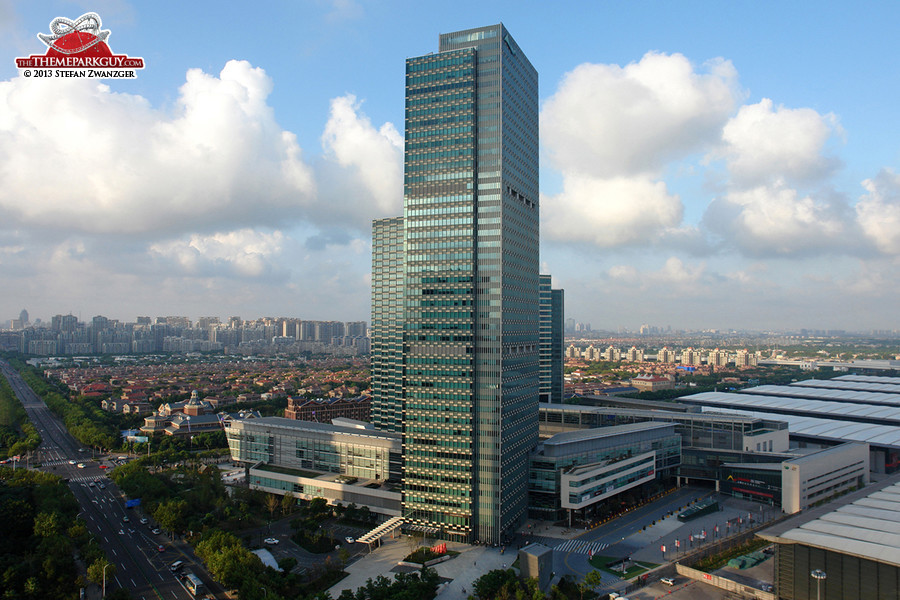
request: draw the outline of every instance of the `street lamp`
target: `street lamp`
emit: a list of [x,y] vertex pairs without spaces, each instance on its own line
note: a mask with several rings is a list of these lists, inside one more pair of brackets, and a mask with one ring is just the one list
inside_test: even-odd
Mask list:
[[105,573],[107,568],[111,565],[111,563],[107,563],[103,568],[103,585],[102,598],[105,598],[106,581],[106,577]]
[[821,587],[822,581],[826,580],[826,574],[823,570],[815,569],[810,574],[812,578],[816,580],[817,584],[817,600],[821,600]]

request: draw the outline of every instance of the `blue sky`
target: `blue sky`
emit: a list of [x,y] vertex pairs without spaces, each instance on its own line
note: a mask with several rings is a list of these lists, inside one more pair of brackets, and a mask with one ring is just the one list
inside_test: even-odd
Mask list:
[[[369,319],[370,219],[400,213],[402,203],[403,59],[437,50],[438,34],[503,21],[540,73],[542,113],[542,265],[567,293],[567,315],[600,328],[640,327],[782,329],[799,328],[898,329],[896,299],[900,286],[900,162],[896,25],[900,4],[808,2],[456,2],[452,4],[326,0],[247,4],[201,2],[0,2],[0,153],[0,279],[6,282],[0,302],[0,322],[27,308],[34,318],[67,312],[132,320],[137,315],[291,316],[314,319]],[[144,57],[147,65],[135,81],[26,80],[15,68],[14,57],[44,53],[37,36],[57,16],[75,18],[90,10],[100,14],[114,52]]]

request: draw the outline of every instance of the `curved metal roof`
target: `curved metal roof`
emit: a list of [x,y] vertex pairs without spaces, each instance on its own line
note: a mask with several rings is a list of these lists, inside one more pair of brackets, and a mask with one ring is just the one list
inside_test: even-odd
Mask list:
[[776,539],[779,543],[796,542],[893,565],[900,566],[900,483],[896,483],[854,501],[778,535]]
[[811,438],[818,438],[825,441],[840,442],[849,441],[864,442],[879,446],[900,449],[900,426],[883,425],[862,423],[852,423],[826,418],[787,414],[781,414],[745,409],[717,407],[703,407],[704,412],[731,412],[766,419],[787,421],[790,435]]
[[753,411],[770,411],[779,414],[831,418],[838,420],[900,426],[900,412],[893,406],[848,403],[823,400],[810,400],[797,398],[751,394],[735,394],[720,392],[705,392],[683,397],[679,400],[685,403]]
[[836,401],[846,403],[853,403],[879,405],[886,405],[900,407],[900,393],[889,393],[872,391],[837,389],[824,387],[806,386],[798,386],[793,384],[784,386],[778,385],[764,385],[740,390],[741,394],[785,397],[803,399]]

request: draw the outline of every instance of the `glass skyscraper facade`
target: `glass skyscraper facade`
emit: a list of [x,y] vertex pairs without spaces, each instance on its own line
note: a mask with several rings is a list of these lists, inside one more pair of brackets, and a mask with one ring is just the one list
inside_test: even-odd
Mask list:
[[372,282],[372,318],[371,341],[372,379],[372,423],[378,428],[385,431],[402,432],[403,317],[404,246],[404,234],[403,217],[395,217],[373,221]]
[[551,275],[540,275],[540,402],[547,403],[561,403],[563,398],[564,384],[564,290],[551,288]]
[[[373,358],[373,412],[400,415],[403,434],[403,514],[409,526],[437,532],[449,539],[498,543],[524,521],[527,502],[528,457],[538,440],[539,334],[538,80],[536,71],[502,24],[440,35],[439,52],[406,60],[405,172],[403,229],[402,354],[398,370],[388,365],[382,373]],[[373,356],[394,342],[387,334],[378,342],[377,327],[384,305],[376,306],[376,290],[384,290],[389,275],[375,270],[373,250]],[[375,381],[399,381],[400,397],[377,397]],[[372,245],[391,243],[390,233],[375,223]]]

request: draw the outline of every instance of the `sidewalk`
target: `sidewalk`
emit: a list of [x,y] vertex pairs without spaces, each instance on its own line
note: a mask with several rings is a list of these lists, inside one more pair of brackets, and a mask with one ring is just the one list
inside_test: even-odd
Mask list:
[[[695,549],[708,544],[717,543],[728,537],[739,534],[751,527],[758,527],[764,514],[766,523],[782,516],[778,509],[741,499],[719,496],[720,510],[685,523],[678,521],[676,513],[658,522],[655,526],[649,528],[630,537],[635,546],[642,547],[631,555],[635,559],[660,564],[678,561],[681,557]],[[728,520],[742,519],[742,524],[729,525]],[[707,539],[703,540],[698,538],[705,531]],[[750,515],[755,519],[753,523],[747,522]],[[676,549],[675,542],[676,538],[680,543],[680,547]],[[664,555],[661,549],[663,545],[667,547]],[[690,541],[690,535],[694,535],[694,542]],[[714,530],[718,525],[719,531]]]

